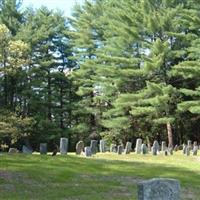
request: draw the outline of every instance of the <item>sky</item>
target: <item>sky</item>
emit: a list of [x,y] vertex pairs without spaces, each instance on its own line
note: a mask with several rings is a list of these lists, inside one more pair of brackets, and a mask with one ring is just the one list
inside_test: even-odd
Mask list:
[[71,14],[71,10],[76,3],[82,3],[85,1],[83,0],[23,0],[23,2],[22,6],[24,7],[33,6],[35,8],[40,8],[42,6],[46,6],[50,9],[59,9],[63,11],[64,11],[64,12],[66,16],[70,16]]

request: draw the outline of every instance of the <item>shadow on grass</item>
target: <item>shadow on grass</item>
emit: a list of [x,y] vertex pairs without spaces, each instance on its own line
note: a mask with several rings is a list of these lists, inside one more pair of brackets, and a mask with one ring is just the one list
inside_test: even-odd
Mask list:
[[196,171],[182,168],[180,167],[176,167],[159,163],[147,163],[135,161],[128,161],[99,159],[88,159],[81,157],[68,155],[66,156],[61,156],[53,157],[49,156],[31,155],[5,155],[1,157],[0,170],[22,171],[22,172],[26,173],[32,177],[47,177],[64,181],[68,178],[72,178],[74,176],[82,174],[109,176],[129,176],[141,178],[146,179],[157,177],[162,177],[175,178],[180,180],[181,184],[187,186],[193,186],[195,187],[199,185],[200,175],[200,171]]
[[[188,199],[197,200],[200,194],[199,189],[200,170],[188,169],[182,167],[178,167],[161,163],[154,158],[148,157],[152,163],[144,162],[145,158],[141,156],[141,161],[131,156],[129,161],[116,160],[112,160],[101,158],[87,158],[69,155],[65,156],[59,156],[53,157],[48,155],[44,156],[38,155],[26,155],[22,154],[10,155],[5,154],[0,157],[0,198],[1,199],[22,199],[34,199],[41,200],[45,199],[54,200],[62,199],[73,200],[125,200],[123,199],[130,200],[136,199],[136,194],[137,192],[136,185],[140,180],[158,177],[174,178],[180,180],[183,191],[184,199]],[[198,168],[198,162],[194,169]],[[5,178],[10,176],[9,180]],[[3,173],[4,177],[1,177]]]

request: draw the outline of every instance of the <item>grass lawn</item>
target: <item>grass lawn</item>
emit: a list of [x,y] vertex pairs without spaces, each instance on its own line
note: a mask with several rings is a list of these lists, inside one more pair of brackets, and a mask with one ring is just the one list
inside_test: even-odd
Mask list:
[[10,155],[6,154],[0,155],[0,199],[5,200],[86,200],[132,200],[137,199],[137,184],[139,181],[155,177],[166,177],[179,179],[181,183],[182,192],[182,199],[200,200],[200,156],[192,156],[188,157],[181,154],[181,152],[177,152],[172,156],[166,156],[160,155],[156,156],[146,155],[137,155],[133,153],[129,155],[117,155],[109,153],[102,154],[98,154],[91,158],[85,158],[81,156],[77,156],[72,153],[65,156],[60,156],[52,157],[49,155],[45,156],[35,155],[24,155],[20,154],[14,155]]

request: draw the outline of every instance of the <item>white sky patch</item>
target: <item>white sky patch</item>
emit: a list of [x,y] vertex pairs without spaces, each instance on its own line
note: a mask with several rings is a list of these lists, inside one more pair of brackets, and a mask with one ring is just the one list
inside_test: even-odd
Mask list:
[[32,6],[34,8],[40,8],[41,6],[45,6],[49,8],[50,9],[56,10],[58,9],[64,12],[65,15],[69,17],[71,14],[72,9],[73,7],[76,3],[81,4],[86,0],[23,0],[23,2],[22,7],[24,8]]

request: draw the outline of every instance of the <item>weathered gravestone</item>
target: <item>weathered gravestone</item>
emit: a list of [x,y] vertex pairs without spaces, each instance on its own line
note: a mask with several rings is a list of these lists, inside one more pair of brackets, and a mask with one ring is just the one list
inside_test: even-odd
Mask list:
[[47,154],[47,143],[40,143],[40,153],[41,155],[46,154]]
[[178,151],[179,147],[180,146],[176,145],[175,144],[174,151]]
[[122,154],[124,149],[123,145],[118,145],[117,150],[117,154],[120,155]]
[[135,148],[136,154],[140,154],[141,152],[142,138],[141,140],[140,138],[136,140],[136,147]]
[[87,157],[91,157],[92,155],[91,147],[85,147],[84,151],[85,149],[85,156]]
[[141,147],[141,154],[143,154],[144,155],[148,153],[148,146],[147,148],[146,144],[142,144]]
[[33,150],[24,145],[22,147],[22,153],[28,154],[32,154]]
[[188,141],[187,147],[188,146],[191,151],[192,149],[192,142],[193,141],[189,140]]
[[158,141],[154,141],[152,148],[152,155],[157,155],[157,154],[159,151],[159,145]]
[[14,148],[9,148],[9,149],[8,153],[12,154],[13,153],[18,153],[19,152],[18,149]]
[[67,154],[68,150],[68,138],[60,138],[60,153],[63,154]]
[[129,154],[131,152],[132,148],[132,143],[131,142],[127,142],[126,145],[124,153],[127,154]]
[[167,147],[166,146],[166,142],[164,141],[162,141],[161,146],[161,151],[165,152],[163,151],[165,151]]
[[194,148],[194,146],[198,146],[198,145],[197,141],[194,141],[193,146]]
[[180,200],[180,184],[178,180],[172,179],[157,178],[146,181],[144,181],[138,184],[138,200]]
[[99,149],[101,153],[107,152],[106,151],[106,141],[104,140],[100,140],[100,142]]
[[173,155],[173,147],[169,147],[168,149],[169,155]]
[[198,145],[196,145],[198,144],[194,145],[193,150],[192,149],[193,156],[196,156],[198,152]]
[[76,145],[76,154],[79,155],[83,152],[84,148],[84,142],[83,141],[79,141]]
[[190,154],[190,147],[188,145],[186,148],[186,155],[189,156]]
[[183,154],[186,154],[186,151],[187,145],[183,144]]
[[115,144],[111,144],[110,147],[110,152],[115,153],[117,152],[117,146]]
[[96,140],[91,140],[90,146],[92,154],[96,154],[98,150],[98,141]]

